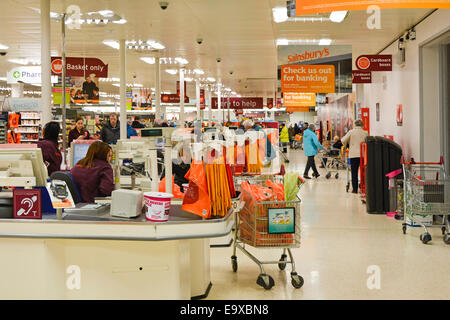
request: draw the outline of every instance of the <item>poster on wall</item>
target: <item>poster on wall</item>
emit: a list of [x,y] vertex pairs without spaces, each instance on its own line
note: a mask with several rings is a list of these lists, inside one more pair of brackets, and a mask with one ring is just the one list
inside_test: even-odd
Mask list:
[[379,123],[380,119],[380,104],[378,103],[376,103],[376,121],[378,121]]
[[[354,106],[355,96],[352,92],[351,94],[340,95],[334,94],[330,95],[330,96],[327,104],[318,106],[317,111],[318,119],[319,123],[322,123],[322,127],[325,132],[323,132],[324,136],[330,136],[332,137],[337,136],[341,138],[350,130],[353,128],[353,122],[355,118],[354,113]],[[328,134],[329,130],[332,133]]]
[[403,109],[402,104],[398,104],[397,106],[396,115],[396,120],[397,126],[402,126],[403,124]]
[[152,92],[150,89],[138,88],[135,88],[131,89],[131,106],[130,110],[152,110]]
[[[99,104],[99,95],[98,78],[87,76],[86,78],[80,77],[66,77],[66,104],[76,105],[91,104]],[[53,104],[62,104],[62,77],[58,77],[58,83],[56,83],[52,89],[53,95]]]

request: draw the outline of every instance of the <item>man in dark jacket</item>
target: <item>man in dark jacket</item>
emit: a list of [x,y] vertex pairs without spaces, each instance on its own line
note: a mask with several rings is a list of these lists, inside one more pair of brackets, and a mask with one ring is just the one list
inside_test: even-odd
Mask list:
[[109,120],[107,123],[103,124],[103,127],[101,131],[100,137],[103,142],[110,144],[116,144],[117,142],[120,138],[120,123],[119,123],[117,114],[113,113],[111,114],[110,115]]

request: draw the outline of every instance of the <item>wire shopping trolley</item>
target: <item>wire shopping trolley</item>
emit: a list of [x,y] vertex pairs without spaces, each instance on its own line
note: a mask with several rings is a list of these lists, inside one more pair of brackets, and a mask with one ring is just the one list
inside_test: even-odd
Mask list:
[[[263,264],[277,264],[280,270],[284,270],[287,264],[291,264],[291,283],[296,288],[302,288],[304,280],[301,276],[297,274],[291,248],[298,248],[300,245],[300,198],[293,201],[259,201],[250,193],[242,189],[240,196],[240,208],[235,214],[235,230],[234,237],[233,254],[231,258],[232,268],[235,273],[238,268],[236,252],[237,247],[260,267],[260,273],[256,282],[266,290],[271,289],[275,283],[272,277],[265,272]],[[277,261],[261,261],[248,251],[246,246],[258,248],[277,248],[282,249],[282,253],[281,258]],[[272,181],[278,183],[282,183],[283,176],[272,176]],[[254,180],[253,184],[264,186],[262,180]]]
[[440,162],[436,163],[428,162],[417,163],[412,158],[410,162],[402,162],[405,177],[404,184],[404,203],[405,219],[402,225],[403,232],[405,235],[408,226],[422,226],[426,232],[420,235],[420,240],[425,244],[432,240],[432,238],[427,228],[434,227],[441,227],[444,242],[450,245],[450,227],[449,223],[450,203],[450,180],[446,173],[444,167],[443,158],[442,156]]

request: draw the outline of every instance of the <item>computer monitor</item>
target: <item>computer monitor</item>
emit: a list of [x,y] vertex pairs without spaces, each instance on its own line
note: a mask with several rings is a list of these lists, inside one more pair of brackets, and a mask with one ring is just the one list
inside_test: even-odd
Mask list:
[[[0,171],[2,172],[1,177],[13,181],[15,177],[27,177],[34,176],[36,179],[36,186],[44,187],[48,178],[48,172],[44,162],[41,149],[36,147],[29,147],[11,148],[7,145],[3,145],[0,149]],[[16,184],[12,184],[9,186],[21,186]],[[27,163],[31,164],[31,168],[25,164]],[[11,169],[6,168],[5,172],[5,165]]]
[[86,155],[89,148],[91,144],[97,141],[98,140],[83,140],[79,141],[74,141],[71,143],[70,154],[69,152],[70,162],[70,167],[72,168],[77,164],[79,160],[83,159]]

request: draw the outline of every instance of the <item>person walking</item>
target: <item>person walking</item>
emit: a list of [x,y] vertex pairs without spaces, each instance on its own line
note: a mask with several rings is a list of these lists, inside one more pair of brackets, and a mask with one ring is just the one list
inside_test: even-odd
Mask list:
[[318,149],[325,149],[320,143],[318,138],[315,132],[315,124],[310,124],[308,128],[304,130],[303,134],[303,138],[304,152],[307,157],[307,162],[304,173],[304,179],[312,179],[308,175],[309,169],[312,168],[313,172],[313,177],[318,178],[320,175],[317,170],[315,163],[314,156],[318,153]]
[[285,126],[287,125],[282,125],[282,127],[280,133],[280,137],[279,135],[280,142],[283,148],[283,153],[287,153],[287,146],[289,143],[289,135],[288,128]]
[[292,148],[293,142],[295,136],[295,132],[292,122],[289,126],[288,130],[289,138],[289,142],[290,148]]
[[352,178],[352,186],[353,190],[352,193],[358,193],[358,174],[360,163],[360,145],[365,139],[368,135],[366,131],[363,130],[363,121],[358,119],[354,123],[355,128],[349,131],[341,140],[343,146],[349,145],[349,155],[351,168]]

